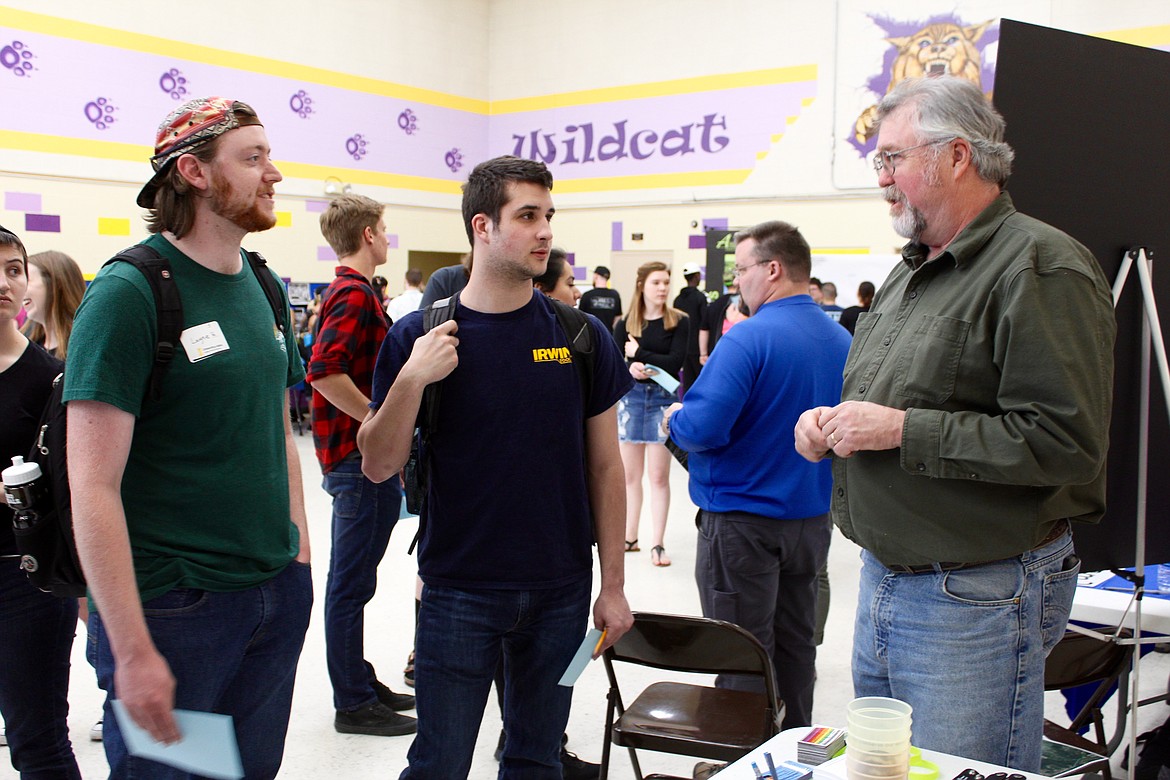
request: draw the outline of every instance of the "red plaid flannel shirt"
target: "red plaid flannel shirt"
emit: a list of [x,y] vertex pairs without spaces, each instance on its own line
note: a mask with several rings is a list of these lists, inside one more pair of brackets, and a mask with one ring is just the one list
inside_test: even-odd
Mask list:
[[[347,374],[362,393],[369,397],[372,391],[373,374],[378,353],[389,326],[389,321],[369,283],[361,273],[345,265],[335,268],[335,278],[323,295],[319,318],[320,326],[314,342],[306,379],[311,384],[321,377],[342,373]],[[312,427],[316,453],[323,470],[326,474],[356,449],[356,437],[360,422],[329,403],[320,392],[314,392],[312,398]]]

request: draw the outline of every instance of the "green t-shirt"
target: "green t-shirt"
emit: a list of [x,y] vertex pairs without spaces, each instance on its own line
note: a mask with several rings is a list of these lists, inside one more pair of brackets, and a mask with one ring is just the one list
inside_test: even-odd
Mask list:
[[179,586],[223,592],[251,588],[277,575],[297,553],[300,537],[290,518],[284,428],[287,388],[305,377],[285,308],[284,337],[275,326],[270,305],[246,259],[239,274],[220,274],[197,264],[157,234],[145,241],[169,260],[181,295],[185,330],[214,322],[208,329],[221,332],[228,348],[194,362],[180,345],[162,381],[160,401],[145,398],[157,335],[157,319],[153,297],[145,277],[128,262],[102,268],[87,291],[76,315],[67,362],[64,401],[92,400],[110,404],[137,417],[122,483],[122,494],[140,596],[145,601]]

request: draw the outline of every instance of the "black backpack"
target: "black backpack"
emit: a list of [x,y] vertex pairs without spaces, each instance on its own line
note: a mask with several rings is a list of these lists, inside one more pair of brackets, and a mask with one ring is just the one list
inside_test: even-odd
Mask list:
[[[35,515],[13,526],[16,543],[21,558],[20,567],[36,587],[59,597],[83,597],[86,593],[86,583],[78,557],[74,538],[66,453],[66,407],[62,402],[64,373],[54,378],[52,391],[41,417],[37,436],[27,461],[37,463],[42,471],[42,491],[36,502]],[[161,381],[176,351],[183,328],[183,316],[180,296],[168,261],[147,245],[140,244],[128,248],[105,264],[128,261],[144,275],[152,291],[157,315],[158,337],[146,397],[149,402],[161,398]],[[245,252],[248,262],[264,290],[279,329],[284,332],[284,303],[278,282],[266,268],[266,261],[260,253]]]
[[[404,496],[408,512],[420,516],[420,528],[407,551],[411,553],[424,531],[423,506],[429,485],[430,436],[438,421],[438,409],[441,392],[441,382],[428,384],[424,390],[415,433],[409,458],[404,468]],[[580,386],[583,407],[588,403],[593,385],[594,361],[593,336],[586,313],[550,297],[558,322],[567,339]],[[436,301],[424,310],[423,333],[453,318],[457,307],[459,294]]]

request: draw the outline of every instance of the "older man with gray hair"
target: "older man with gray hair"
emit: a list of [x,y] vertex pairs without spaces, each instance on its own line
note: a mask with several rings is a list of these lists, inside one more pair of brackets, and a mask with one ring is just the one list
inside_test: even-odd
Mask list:
[[796,426],[797,449],[811,461],[833,455],[833,518],[844,534],[864,548],[853,660],[855,694],[895,696],[913,705],[916,745],[1035,772],[1041,763],[1044,659],[1065,628],[1079,567],[1072,544],[1071,523],[1099,521],[1104,505],[1115,327],[1108,284],[1090,251],[1064,233],[1016,211],[1004,188],[1014,154],[1004,140],[1004,122],[977,87],[957,78],[907,79],[881,101],[875,168],[897,232],[910,240],[868,312],[860,317],[845,373],[841,405],[808,409]]

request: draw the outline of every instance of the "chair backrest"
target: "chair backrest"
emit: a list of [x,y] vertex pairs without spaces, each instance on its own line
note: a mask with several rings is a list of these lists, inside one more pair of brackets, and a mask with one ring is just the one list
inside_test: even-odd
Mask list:
[[[1074,632],[1069,630],[1049,654],[1045,666],[1045,690],[1056,690],[1116,678],[1126,669],[1133,654],[1133,645],[1123,645]],[[1132,638],[1132,632],[1123,628],[1118,635],[1122,638]]]
[[745,629],[728,622],[698,617],[636,612],[633,627],[605,652],[610,659],[662,669],[686,672],[759,675],[766,678],[768,690],[775,690],[773,667],[767,653],[757,639]]

